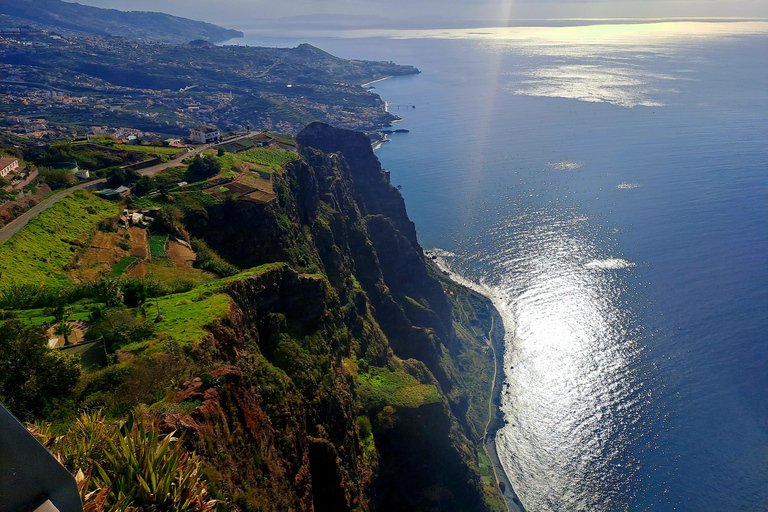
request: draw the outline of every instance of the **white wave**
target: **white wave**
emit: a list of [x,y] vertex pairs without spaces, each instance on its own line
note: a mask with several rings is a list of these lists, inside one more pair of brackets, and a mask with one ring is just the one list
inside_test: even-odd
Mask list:
[[603,260],[596,259],[589,262],[584,266],[588,268],[600,270],[616,270],[634,267],[637,265],[633,262],[619,258],[608,258]]
[[634,189],[639,187],[640,185],[636,183],[633,183],[625,182],[618,185],[617,186],[618,189]]
[[442,258],[455,258],[457,255],[453,252],[438,248],[431,248],[427,250],[426,249],[425,253],[428,257],[435,256]]
[[563,171],[574,170],[579,168],[583,166],[583,164],[578,162],[566,161],[561,161],[559,162],[549,162],[547,165],[552,168]]

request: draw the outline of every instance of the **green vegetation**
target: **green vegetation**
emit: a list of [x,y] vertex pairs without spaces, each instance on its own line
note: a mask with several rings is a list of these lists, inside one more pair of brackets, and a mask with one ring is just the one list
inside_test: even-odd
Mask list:
[[67,169],[54,169],[46,167],[39,167],[39,175],[40,179],[49,185],[52,190],[55,190],[68,187],[74,184],[78,181],[73,172]]
[[215,158],[221,163],[223,173],[231,172],[237,173],[241,171],[243,163],[241,159],[234,154],[225,152],[223,155],[219,155]]
[[26,420],[40,416],[49,411],[58,399],[66,397],[78,382],[80,375],[80,365],[76,360],[48,349],[46,335],[42,329],[35,327],[25,327],[20,321],[12,319],[0,326],[0,401],[8,407],[19,419]]
[[379,410],[386,406],[413,408],[426,404],[440,402],[441,396],[435,385],[423,384],[402,369],[395,371],[386,368],[370,367],[369,372],[359,374],[360,392],[364,407],[368,410]]
[[110,276],[119,276],[125,273],[126,271],[131,265],[140,260],[140,258],[131,256],[125,256],[127,257],[122,257],[120,261],[113,267],[110,273]]
[[192,239],[192,248],[197,254],[197,258],[195,264],[198,268],[212,272],[222,277],[232,276],[238,273],[239,269],[233,265],[229,264],[214,251],[208,247],[202,239]]
[[157,146],[131,145],[115,144],[114,147],[128,151],[133,151],[158,155],[174,155],[180,153],[184,149],[171,147]]
[[100,221],[105,217],[116,216],[119,212],[119,204],[98,198],[87,192],[79,190],[64,198],[55,205],[32,219],[26,227],[0,246],[0,290],[12,285],[33,284],[64,285],[70,282],[63,270],[77,252],[86,248]]
[[202,286],[185,293],[171,295],[152,300],[146,306],[148,310],[159,307],[163,320],[157,324],[158,331],[179,342],[189,344],[200,341],[206,333],[205,326],[220,318],[224,317],[229,310],[231,301],[228,295],[212,292],[209,288]]
[[202,155],[198,154],[194,158],[188,167],[187,174],[197,180],[206,179],[218,175],[222,170],[222,164],[218,158],[210,154],[206,154]]
[[238,155],[240,159],[246,162],[252,163],[268,167],[275,171],[279,171],[283,165],[299,158],[297,154],[291,151],[281,149],[265,148],[254,148]]
[[202,462],[199,456],[187,451],[179,438],[174,435],[161,436],[157,426],[142,418],[136,420],[130,414],[127,422],[114,423],[99,411],[81,414],[63,434],[47,423],[32,425],[30,429],[42,443],[52,446],[52,451],[72,474],[83,473],[78,485],[86,510],[102,510],[112,512],[123,510],[135,510],[138,503],[146,510],[189,511],[214,511],[218,501],[207,499],[208,487],[200,472]]
[[165,250],[165,245],[168,240],[168,235],[151,235],[149,241],[150,251],[152,258],[167,258],[169,257]]
[[144,157],[136,154],[132,157],[129,152],[91,143],[79,144],[74,144],[70,142],[59,142],[52,145],[43,153],[35,159],[35,163],[39,166],[49,167],[62,162],[76,161],[79,167],[93,171],[107,167],[124,165],[125,163],[143,159]]

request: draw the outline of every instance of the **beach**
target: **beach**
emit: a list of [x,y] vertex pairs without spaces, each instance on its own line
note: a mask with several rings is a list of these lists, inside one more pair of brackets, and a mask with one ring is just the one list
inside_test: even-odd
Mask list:
[[514,331],[514,326],[499,313],[499,302],[501,298],[492,289],[471,281],[452,271],[450,265],[445,258],[453,255],[444,251],[432,250],[425,253],[428,257],[432,259],[448,278],[486,298],[492,303],[492,327],[489,333],[489,345],[493,351],[495,364],[494,381],[489,399],[489,418],[483,438],[483,447],[492,465],[497,484],[502,491],[508,511],[513,512],[526,512],[501,463],[497,449],[496,437],[497,431],[505,424],[501,404],[501,392],[504,379],[504,356],[506,333]]

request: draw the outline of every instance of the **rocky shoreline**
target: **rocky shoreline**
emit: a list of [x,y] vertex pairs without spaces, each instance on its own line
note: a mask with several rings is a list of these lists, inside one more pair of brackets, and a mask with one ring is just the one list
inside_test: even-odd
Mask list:
[[493,328],[490,334],[490,345],[493,350],[496,367],[495,378],[491,399],[494,406],[494,417],[489,420],[483,441],[484,448],[491,461],[498,484],[509,512],[526,512],[503,467],[499,458],[496,440],[496,434],[504,425],[504,418],[501,409],[501,393],[504,380],[504,356],[506,332],[504,328],[504,321],[496,306],[497,300],[489,290],[482,286],[468,280],[452,271],[450,265],[439,251],[427,251],[426,255],[433,260],[449,279],[483,296],[492,303]]

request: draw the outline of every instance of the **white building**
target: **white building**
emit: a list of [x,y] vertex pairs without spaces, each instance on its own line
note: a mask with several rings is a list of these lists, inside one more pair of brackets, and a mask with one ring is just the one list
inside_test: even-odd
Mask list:
[[220,133],[218,129],[212,126],[201,126],[199,127],[190,129],[190,138],[194,141],[200,143],[207,144],[215,142],[220,139]]
[[17,170],[19,166],[18,160],[14,158],[0,158],[0,177],[6,177],[8,174]]

